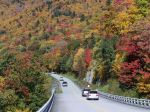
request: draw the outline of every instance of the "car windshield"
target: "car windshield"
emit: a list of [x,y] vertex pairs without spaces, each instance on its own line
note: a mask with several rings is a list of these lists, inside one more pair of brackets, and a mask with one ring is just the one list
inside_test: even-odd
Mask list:
[[63,82],[65,84],[68,82]]
[[98,94],[97,93],[97,91],[90,91],[90,93]]

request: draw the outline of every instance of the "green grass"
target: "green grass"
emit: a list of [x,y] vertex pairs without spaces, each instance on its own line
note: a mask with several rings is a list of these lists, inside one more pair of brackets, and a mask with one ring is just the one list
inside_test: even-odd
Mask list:
[[98,90],[112,94],[117,95],[129,97],[134,97],[138,98],[138,94],[135,89],[123,90],[119,87],[119,82],[118,82],[114,79],[109,79],[107,84],[102,86],[100,86],[99,85]]

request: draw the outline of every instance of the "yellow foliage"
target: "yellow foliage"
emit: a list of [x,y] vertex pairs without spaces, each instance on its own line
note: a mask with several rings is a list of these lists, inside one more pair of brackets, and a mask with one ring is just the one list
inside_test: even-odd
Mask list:
[[58,49],[56,49],[56,51],[55,49],[53,53],[48,53],[44,54],[43,59],[44,57],[45,64],[48,65],[49,70],[50,69],[55,69],[59,63],[59,60],[61,56],[61,51]]
[[84,51],[86,51],[82,48],[79,48],[77,52],[74,57],[73,68],[75,71],[78,71],[85,67],[84,58]]
[[103,64],[102,62],[99,66],[98,64],[97,71],[99,75],[100,79],[102,79],[105,74],[104,73],[105,68]]
[[150,78],[145,79],[143,75],[139,80],[139,84],[138,82],[137,87],[138,92],[144,95],[149,99],[150,99]]
[[150,99],[150,83],[148,84],[147,84],[143,82],[137,84],[137,88],[139,93],[146,94],[148,99],[149,97]]
[[128,8],[124,7],[127,5],[123,5],[123,6],[121,4],[122,9],[123,10],[118,13],[113,21],[113,22],[118,30],[121,34],[125,34],[129,32],[130,31],[129,28],[133,23],[142,18],[143,17],[139,14],[139,10],[138,8],[135,4],[133,0],[127,0],[129,1],[124,1],[124,3],[122,4],[128,4]]
[[16,112],[33,112],[31,110],[27,108],[27,109],[22,110],[18,109],[14,111]]
[[116,53],[115,59],[113,65],[112,64],[112,69],[117,76],[121,75],[120,74],[121,66],[121,64],[124,58],[125,54],[121,52],[117,52],[119,53]]
[[1,75],[0,78],[0,92],[1,90],[5,84],[5,81],[4,83],[5,79],[5,77],[4,79]]

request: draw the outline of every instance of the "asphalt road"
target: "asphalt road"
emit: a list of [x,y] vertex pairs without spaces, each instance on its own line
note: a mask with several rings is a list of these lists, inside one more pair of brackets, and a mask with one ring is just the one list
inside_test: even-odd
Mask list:
[[[100,97],[98,101],[96,100],[92,101],[91,99],[90,101],[85,98],[81,96],[81,90],[70,80],[66,78],[63,78],[64,80],[68,82],[68,87],[62,87],[63,92],[59,94],[56,94],[54,104],[52,110],[52,112],[150,112],[150,110],[148,109],[141,108],[128,105],[113,101]],[[52,75],[52,76],[59,80],[60,78],[60,76],[55,74]]]

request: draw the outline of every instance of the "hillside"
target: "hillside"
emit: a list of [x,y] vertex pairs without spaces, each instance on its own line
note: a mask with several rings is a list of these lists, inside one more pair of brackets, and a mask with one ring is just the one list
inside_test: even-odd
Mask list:
[[0,100],[0,109],[5,112],[9,111],[13,112],[14,111],[35,111],[48,99],[49,95],[48,91],[51,81],[43,72],[52,71],[67,73],[69,72],[77,78],[82,79],[86,76],[87,71],[93,70],[94,72],[93,84],[100,84],[103,91],[112,93],[113,94],[118,94],[141,98],[150,98],[150,37],[150,13],[149,15],[150,7],[150,0],[0,0]]

